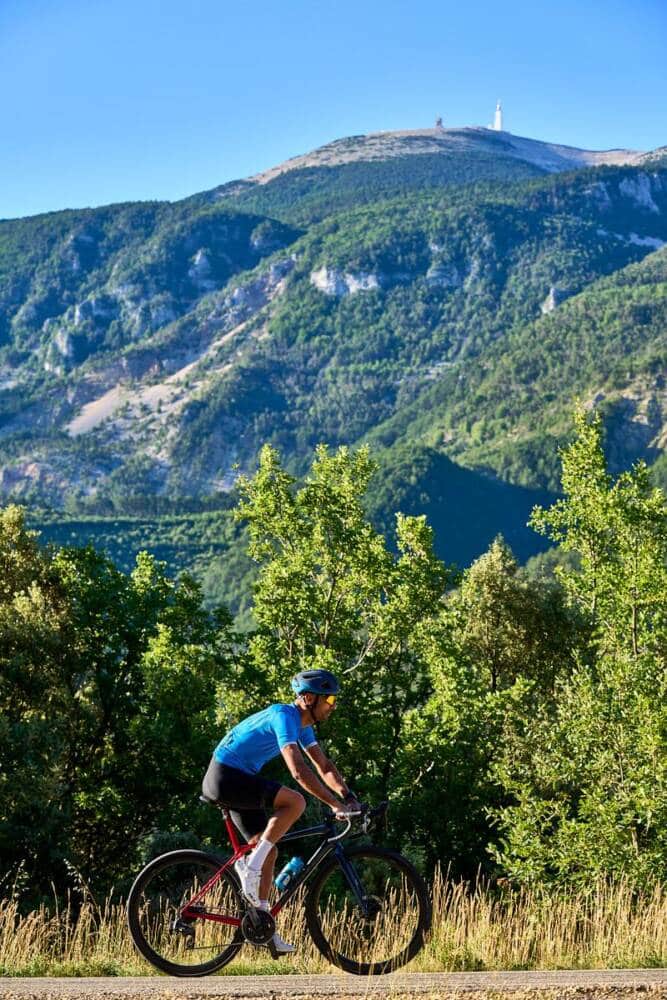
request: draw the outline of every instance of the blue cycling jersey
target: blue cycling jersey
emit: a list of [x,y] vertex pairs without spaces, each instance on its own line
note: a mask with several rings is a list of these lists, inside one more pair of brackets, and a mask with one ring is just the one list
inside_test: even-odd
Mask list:
[[313,729],[309,726],[302,728],[299,709],[293,704],[273,704],[267,708],[248,717],[232,729],[220,742],[214,752],[214,756],[219,762],[251,774],[256,774],[267,761],[277,756],[284,746],[295,742],[305,750],[317,742]]

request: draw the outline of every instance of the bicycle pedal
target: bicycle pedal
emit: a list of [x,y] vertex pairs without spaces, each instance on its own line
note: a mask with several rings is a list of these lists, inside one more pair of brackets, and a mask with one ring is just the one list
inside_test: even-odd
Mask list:
[[272,938],[267,944],[267,947],[270,953],[271,957],[275,960],[280,960],[281,954],[277,950]]

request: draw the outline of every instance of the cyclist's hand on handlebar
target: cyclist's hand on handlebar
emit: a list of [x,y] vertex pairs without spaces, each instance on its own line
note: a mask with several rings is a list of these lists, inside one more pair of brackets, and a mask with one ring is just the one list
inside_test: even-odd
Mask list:
[[334,806],[331,806],[334,817],[338,820],[346,820],[362,814],[363,810],[363,805],[356,800],[349,800],[344,803],[339,803]]

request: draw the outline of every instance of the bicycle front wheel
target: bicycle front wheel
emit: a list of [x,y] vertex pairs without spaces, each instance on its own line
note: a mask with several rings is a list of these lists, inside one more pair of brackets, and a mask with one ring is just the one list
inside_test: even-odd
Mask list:
[[158,857],[139,874],[129,893],[127,911],[129,929],[134,943],[143,956],[157,968],[172,976],[202,976],[215,972],[235,957],[244,941],[240,925],[244,909],[236,878],[228,869],[215,879],[224,862],[213,856],[196,850],[178,850]]
[[426,885],[414,867],[398,853],[374,846],[352,846],[344,850],[344,856],[352,871],[347,871],[336,856],[317,873],[306,901],[306,918],[309,931],[318,949],[330,962],[348,972],[359,975],[374,975],[388,973],[404,965],[414,957],[423,946],[431,921],[431,908]]

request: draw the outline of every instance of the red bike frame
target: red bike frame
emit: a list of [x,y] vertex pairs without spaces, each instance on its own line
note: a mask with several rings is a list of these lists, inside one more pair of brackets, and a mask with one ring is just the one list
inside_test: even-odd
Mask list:
[[[349,830],[351,825],[348,818],[346,829],[341,833],[336,835],[331,821],[318,826],[289,832],[282,837],[280,843],[312,836],[323,836],[323,841],[304,867],[298,878],[291,883],[269,911],[273,918],[277,915],[315,868],[327,856],[334,851],[339,854],[341,865],[353,884],[356,877],[343,853],[339,843]],[[240,844],[236,829],[226,808],[219,807],[223,815],[233,854],[191,900],[181,909],[181,917],[186,920],[207,920],[232,926],[240,926],[241,918],[234,916],[208,912],[203,908],[197,908],[199,902],[215,885],[230,866],[253,849],[253,844]]]

